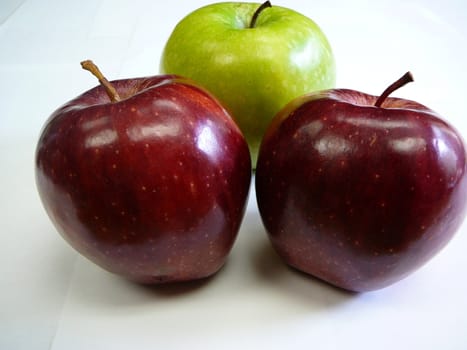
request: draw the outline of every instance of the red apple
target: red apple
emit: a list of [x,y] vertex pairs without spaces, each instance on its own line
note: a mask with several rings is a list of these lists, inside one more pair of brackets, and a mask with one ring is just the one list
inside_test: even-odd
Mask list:
[[92,71],[103,84],[88,91],[67,103],[53,113],[46,123],[38,142],[36,153],[36,183],[45,209],[61,235],[80,253],[105,269],[139,282],[150,283],[191,280],[210,276],[221,268],[234,242],[244,213],[251,176],[250,158],[246,142],[239,129],[224,108],[208,93],[189,80],[180,77],[168,75],[114,81],[109,83],[88,60],[82,64],[84,68]]
[[466,209],[467,186],[466,149],[459,133],[436,113],[421,104],[408,100],[387,97],[393,90],[413,79],[408,73],[378,97],[351,90],[334,89],[304,96],[293,101],[276,116],[261,145],[256,174],[256,191],[259,210],[273,246],[287,264],[339,287],[354,291],[367,291],[385,287],[407,276],[431,258],[445,246],[462,223]]

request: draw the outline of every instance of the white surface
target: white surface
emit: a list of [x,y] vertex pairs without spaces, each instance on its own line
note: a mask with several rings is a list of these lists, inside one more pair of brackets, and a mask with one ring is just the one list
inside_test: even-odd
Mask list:
[[[41,126],[53,110],[66,101],[95,85],[95,80],[79,68],[79,61],[91,57],[111,79],[156,74],[163,44],[177,21],[207,1],[82,1],[68,2],[56,0],[46,2],[26,0],[1,2],[0,7],[0,189],[0,238],[0,349],[140,349],[338,349],[467,349],[467,280],[464,275],[467,268],[467,223],[463,226],[451,243],[427,265],[408,278],[386,289],[366,294],[349,294],[287,269],[272,252],[257,212],[253,188],[243,226],[226,266],[217,276],[204,282],[183,285],[146,288],[129,283],[98,268],[76,254],[55,231],[40,204],[35,187],[33,173],[34,148]],[[465,1],[329,1],[284,1],[275,3],[296,9],[318,22],[332,43],[338,64],[338,85],[377,94],[409,68],[414,73],[416,82],[398,91],[395,95],[416,100],[436,110],[452,123],[467,137],[467,118],[465,114],[467,43],[467,6]]]

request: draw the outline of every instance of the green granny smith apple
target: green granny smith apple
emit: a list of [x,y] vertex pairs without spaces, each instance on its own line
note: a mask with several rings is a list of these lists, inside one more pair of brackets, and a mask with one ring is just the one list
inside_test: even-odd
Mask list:
[[249,144],[253,165],[255,165],[259,146],[264,133],[274,115],[287,103],[294,98],[309,92],[334,87],[335,81],[335,61],[329,42],[316,23],[307,17],[290,9],[278,6],[271,6],[269,2],[263,4],[226,2],[209,5],[194,11],[179,22],[169,38],[162,55],[160,68],[162,73],[183,75],[198,82],[216,96],[231,113],[243,132]]

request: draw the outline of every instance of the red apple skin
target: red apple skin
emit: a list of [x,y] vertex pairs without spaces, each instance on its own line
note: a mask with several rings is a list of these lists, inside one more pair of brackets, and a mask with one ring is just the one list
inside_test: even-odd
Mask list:
[[256,192],[259,211],[273,246],[287,264],[344,289],[360,292],[383,288],[405,277],[429,260],[447,244],[461,224],[466,210],[467,185],[465,145],[458,132],[431,110],[415,102],[396,98],[387,98],[381,108],[373,107],[377,97],[350,90],[336,89],[302,97],[292,102],[276,116],[262,142],[256,173]]
[[156,283],[192,280],[209,276],[219,270],[224,263],[237,235],[244,212],[251,178],[251,162],[247,145],[240,131],[227,112],[213,97],[190,81],[172,75],[112,81],[122,100],[112,104],[104,89],[99,86],[70,101],[53,113],[42,131],[36,151],[36,181],[40,196],[48,214],[62,236],[78,251],[104,269],[142,283]]

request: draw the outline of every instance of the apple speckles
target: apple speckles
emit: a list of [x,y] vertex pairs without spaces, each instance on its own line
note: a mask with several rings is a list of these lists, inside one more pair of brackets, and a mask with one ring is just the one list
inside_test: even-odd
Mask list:
[[117,149],[113,152],[117,155],[119,155],[120,154],[120,150],[118,149]]
[[113,163],[112,165],[112,169],[116,170],[117,168],[117,164]]
[[192,180],[189,185],[190,187],[190,191],[193,195],[196,194],[197,190],[196,192],[196,186],[194,182]]
[[146,186],[142,185],[141,187],[141,191],[146,192],[147,188]]

